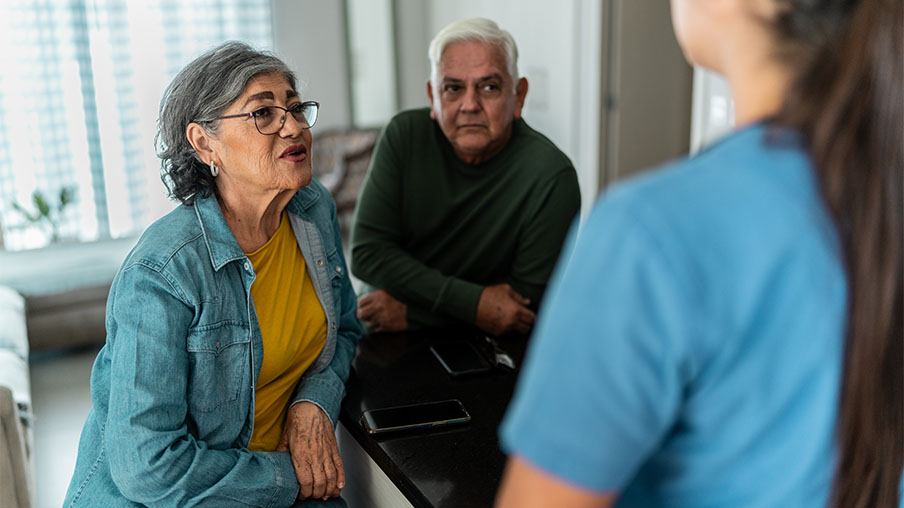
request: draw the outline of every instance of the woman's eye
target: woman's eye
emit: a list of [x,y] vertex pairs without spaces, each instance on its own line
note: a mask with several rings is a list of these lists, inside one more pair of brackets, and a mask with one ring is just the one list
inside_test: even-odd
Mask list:
[[254,111],[252,114],[255,118],[264,118],[268,117],[271,113],[270,109],[269,107],[265,107]]
[[304,106],[300,103],[296,103],[288,108],[289,112],[294,114],[296,113],[300,113],[304,110]]

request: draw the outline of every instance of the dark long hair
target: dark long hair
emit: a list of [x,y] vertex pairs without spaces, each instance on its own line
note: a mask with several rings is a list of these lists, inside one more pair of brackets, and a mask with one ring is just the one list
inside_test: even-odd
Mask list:
[[777,122],[802,130],[817,171],[822,193],[839,231],[849,289],[844,368],[838,426],[839,453],[831,504],[838,507],[897,507],[904,460],[904,0],[778,0],[780,13],[773,26],[781,42],[780,50],[798,72]]

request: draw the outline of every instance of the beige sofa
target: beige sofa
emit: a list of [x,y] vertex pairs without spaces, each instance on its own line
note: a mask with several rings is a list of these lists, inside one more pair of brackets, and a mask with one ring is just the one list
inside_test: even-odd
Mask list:
[[23,297],[8,287],[0,286],[0,508],[30,508],[34,507],[35,491],[33,452],[32,410],[28,363],[28,343],[26,331],[25,305]]

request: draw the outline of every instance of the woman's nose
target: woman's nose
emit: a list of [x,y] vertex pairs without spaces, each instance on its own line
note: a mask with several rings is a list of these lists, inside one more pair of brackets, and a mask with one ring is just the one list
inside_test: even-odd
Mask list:
[[280,136],[287,137],[296,137],[301,134],[307,125],[295,119],[295,116],[285,111],[282,125],[279,132]]

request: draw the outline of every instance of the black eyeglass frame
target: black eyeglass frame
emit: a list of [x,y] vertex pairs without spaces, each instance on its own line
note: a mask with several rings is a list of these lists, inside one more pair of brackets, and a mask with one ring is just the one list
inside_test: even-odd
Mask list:
[[[227,119],[234,118],[249,117],[253,119],[256,129],[261,135],[275,135],[282,129],[285,124],[286,119],[291,110],[282,106],[266,106],[258,108],[251,112],[232,115],[228,115],[216,117],[215,120]],[[266,108],[275,108],[285,111],[280,121],[279,127],[273,133],[263,133],[257,123],[257,117],[254,116],[255,113]],[[319,102],[315,101],[305,101],[297,104],[302,111],[305,107],[314,106],[314,121],[306,126],[302,126],[302,130],[309,130],[315,123],[319,116]],[[292,107],[296,107],[294,104]]]

